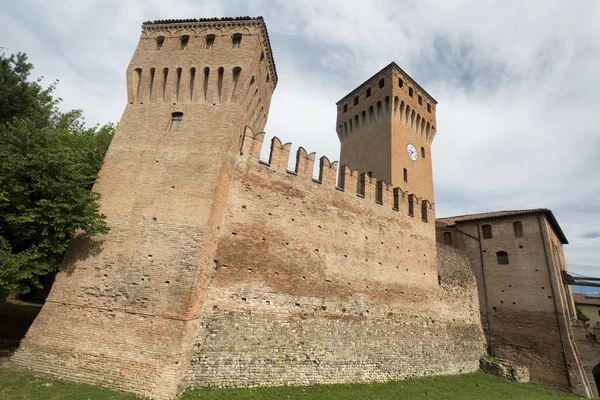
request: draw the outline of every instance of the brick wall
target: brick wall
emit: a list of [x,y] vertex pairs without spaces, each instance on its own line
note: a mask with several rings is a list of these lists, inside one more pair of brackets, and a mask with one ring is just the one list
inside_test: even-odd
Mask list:
[[[383,204],[377,204],[374,195],[357,196],[354,184],[343,190],[336,189],[333,181],[315,182],[311,177],[311,167],[300,175],[286,171],[287,154],[271,157],[271,166],[259,164],[256,158],[258,144],[247,135],[244,146],[255,150],[246,152],[234,171],[228,205],[216,255],[217,269],[208,291],[201,321],[201,332],[189,376],[191,386],[242,386],[382,381],[415,376],[477,371],[479,358],[485,350],[478,315],[476,286],[465,257],[444,249],[441,260],[441,287],[438,283],[438,263],[433,233],[427,223],[407,215],[406,200],[395,211],[390,197],[384,197]],[[280,143],[275,139],[275,152]]]

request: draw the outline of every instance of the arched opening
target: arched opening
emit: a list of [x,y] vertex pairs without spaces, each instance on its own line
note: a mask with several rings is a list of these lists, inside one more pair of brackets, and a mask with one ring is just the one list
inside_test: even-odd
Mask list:
[[598,364],[593,368],[592,372],[596,386],[598,393],[600,393],[600,364]]
[[234,33],[232,36],[232,49],[236,49],[240,48],[240,46],[242,38],[242,34],[240,33]]

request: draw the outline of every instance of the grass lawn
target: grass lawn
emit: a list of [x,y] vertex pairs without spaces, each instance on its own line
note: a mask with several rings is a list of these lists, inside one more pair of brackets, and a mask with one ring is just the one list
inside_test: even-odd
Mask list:
[[[556,391],[545,389],[532,384],[518,384],[480,372],[468,375],[433,377],[377,384],[327,385],[323,386],[238,389],[200,389],[188,391],[181,400],[285,400],[289,399],[316,400],[332,399],[339,400],[384,400],[415,399],[472,400],[565,399],[575,399],[579,397]],[[139,397],[96,387],[50,379],[0,366],[0,400],[133,400]]]

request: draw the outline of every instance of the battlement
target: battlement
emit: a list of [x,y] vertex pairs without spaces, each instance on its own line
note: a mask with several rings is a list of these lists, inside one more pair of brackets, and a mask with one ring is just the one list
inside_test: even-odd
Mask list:
[[319,160],[318,180],[313,178],[313,171],[316,153],[308,153],[303,147],[299,147],[296,153],[295,167],[290,170],[288,166],[292,143],[282,143],[279,138],[275,137],[271,140],[268,163],[259,159],[264,140],[265,132],[254,133],[251,128],[247,127],[242,141],[240,153],[250,162],[258,162],[273,171],[277,171],[298,176],[307,181],[311,180],[314,184],[327,185],[333,190],[337,190],[370,201],[375,205],[384,206],[395,212],[405,212],[408,216],[416,218],[420,216],[422,221],[426,223],[434,221],[433,215],[435,211],[434,204],[427,200],[399,187],[393,187],[384,181],[346,165],[342,165],[337,186],[336,179],[338,175],[338,161],[331,162],[326,156],[322,156]]
[[239,48],[244,36],[258,36],[263,50],[261,60],[266,60],[269,72],[268,77],[273,83],[273,88],[277,85],[278,78],[275,63],[272,53],[270,41],[266,25],[262,16],[256,17],[216,18],[184,19],[176,19],[149,21],[143,22],[141,39],[154,39],[154,43],[150,42],[148,48],[158,50],[163,46],[178,48],[183,50],[187,48],[191,50],[211,49],[220,47],[227,48]]
[[336,131],[341,142],[345,142],[350,136],[358,134],[375,126],[382,121],[390,122],[396,120],[429,144],[433,141],[436,131],[436,120],[435,116],[437,101],[431,96],[395,63],[392,62],[355,89],[337,103],[337,126]]

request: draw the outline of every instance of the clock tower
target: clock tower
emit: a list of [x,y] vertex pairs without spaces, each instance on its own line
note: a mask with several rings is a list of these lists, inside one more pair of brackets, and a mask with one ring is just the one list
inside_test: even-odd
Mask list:
[[427,200],[430,204],[434,203],[431,154],[431,145],[436,133],[436,100],[395,63],[392,62],[343,98],[337,104],[337,133],[341,143],[340,165],[346,165],[352,169],[367,173],[378,180],[384,180],[387,184],[412,194],[422,201]]

